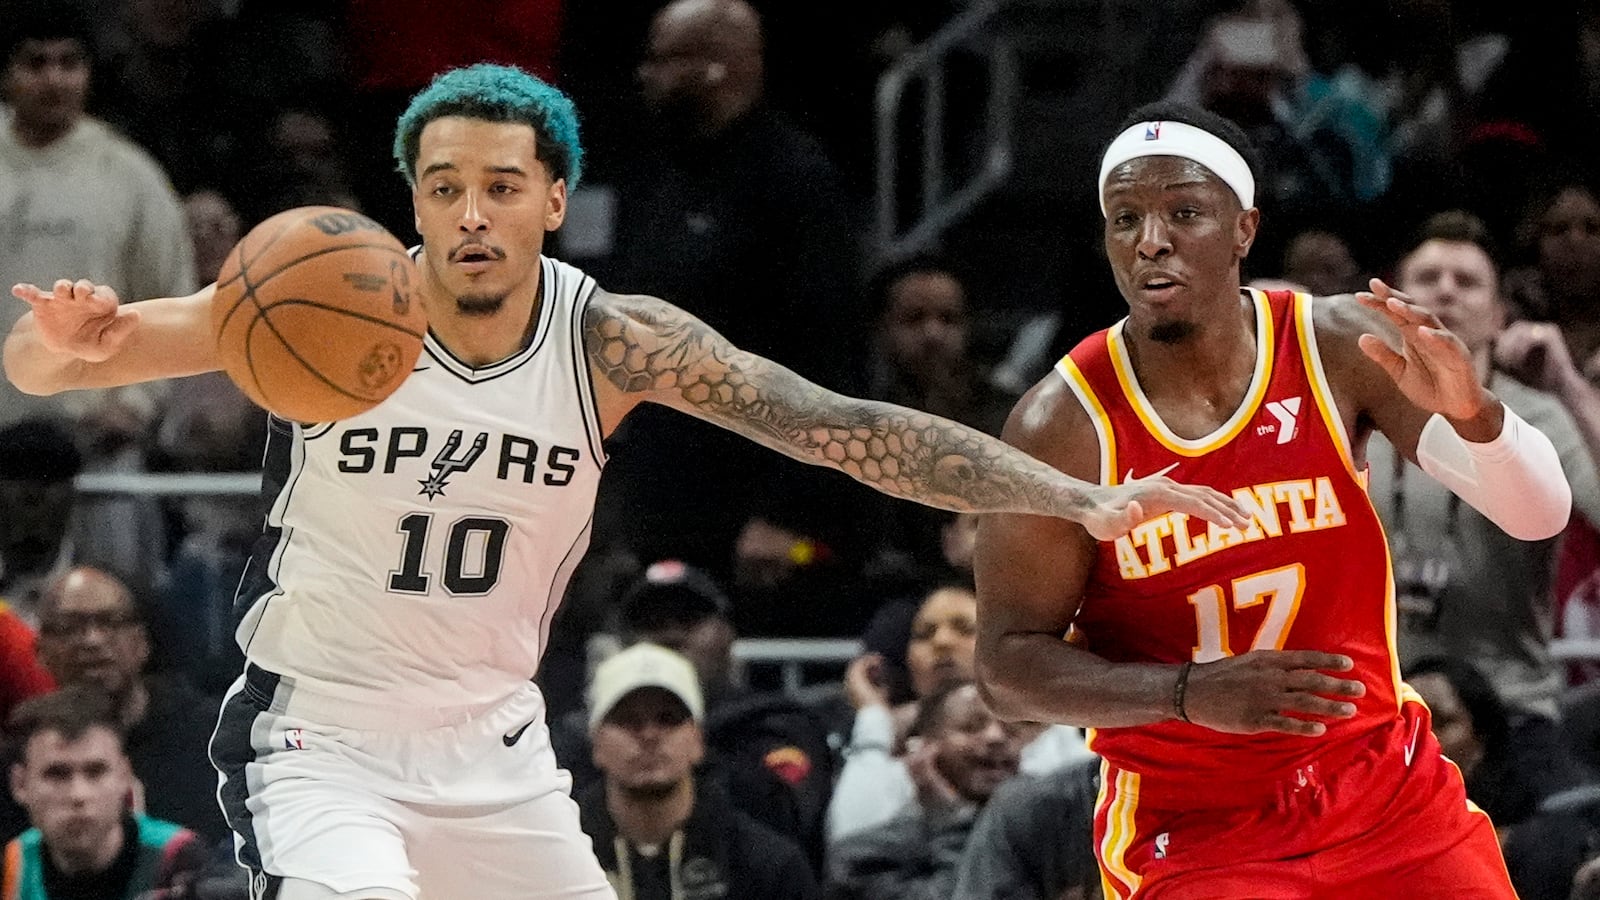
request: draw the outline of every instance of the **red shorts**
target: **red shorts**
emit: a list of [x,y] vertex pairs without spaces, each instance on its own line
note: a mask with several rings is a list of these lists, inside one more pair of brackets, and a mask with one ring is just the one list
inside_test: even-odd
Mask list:
[[1483,812],[1467,801],[1459,769],[1441,754],[1426,707],[1409,702],[1393,725],[1341,752],[1310,761],[1281,783],[1241,785],[1235,796],[1255,796],[1247,804],[1212,802],[1229,792],[1207,784],[1188,796],[1141,796],[1139,776],[1106,762],[1095,820],[1096,850],[1107,900],[1310,900],[1314,898],[1453,898],[1457,900],[1516,900],[1491,822]]

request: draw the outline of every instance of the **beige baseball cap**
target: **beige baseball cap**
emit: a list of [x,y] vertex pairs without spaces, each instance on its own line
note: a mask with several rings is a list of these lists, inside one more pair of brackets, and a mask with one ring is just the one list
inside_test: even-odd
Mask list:
[[589,686],[589,725],[592,730],[626,696],[636,690],[647,687],[655,687],[667,690],[682,701],[696,722],[700,722],[704,715],[704,701],[697,674],[692,664],[680,654],[657,644],[642,642],[628,647],[599,664]]

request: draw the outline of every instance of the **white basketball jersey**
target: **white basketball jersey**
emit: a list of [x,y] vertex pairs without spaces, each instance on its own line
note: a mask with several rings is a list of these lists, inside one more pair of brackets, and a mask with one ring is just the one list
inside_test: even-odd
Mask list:
[[583,344],[582,318],[596,284],[575,267],[544,257],[537,328],[528,346],[502,362],[475,369],[455,358],[429,333],[414,371],[393,395],[369,412],[335,423],[305,426],[272,419],[264,467],[264,491],[271,500],[265,531],[240,583],[238,640],[251,662],[320,697],[376,707],[454,708],[492,704],[510,695],[533,677],[569,577],[587,547],[603,457],[600,426]]

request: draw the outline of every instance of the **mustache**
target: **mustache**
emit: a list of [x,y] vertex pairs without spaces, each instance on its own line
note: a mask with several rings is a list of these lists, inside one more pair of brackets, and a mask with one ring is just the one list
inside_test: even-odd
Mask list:
[[503,260],[506,255],[504,249],[474,240],[468,240],[463,242],[451,251],[449,255],[450,262],[456,261],[469,252],[475,252],[485,254],[496,260]]

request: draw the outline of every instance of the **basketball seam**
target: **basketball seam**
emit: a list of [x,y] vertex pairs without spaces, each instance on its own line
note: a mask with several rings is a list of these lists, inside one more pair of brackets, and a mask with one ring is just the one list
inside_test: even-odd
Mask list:
[[[372,315],[306,298],[288,298],[275,301],[269,309],[274,309],[287,306],[304,306],[354,318],[387,328],[399,331],[406,335],[420,339],[424,336],[420,333],[412,331],[397,323]],[[263,315],[268,310],[262,309]]]
[[[225,282],[219,282],[216,288],[221,288],[240,278],[244,278],[247,288],[224,315],[216,331],[219,337],[238,308],[248,298],[254,300],[259,311],[264,309],[260,303],[253,295],[255,289],[288,269],[314,258],[336,252],[353,249],[374,249],[392,253],[396,252],[392,246],[368,244],[346,244],[335,247],[323,248],[288,261],[261,276],[259,280],[252,283],[249,277],[248,267],[241,256],[239,273]],[[399,251],[404,256],[409,260],[409,255]]]
[[[275,325],[268,320],[267,311],[263,310],[250,324],[245,335],[247,351],[256,325],[264,324],[290,355],[309,373],[339,394],[362,403],[373,403],[373,397],[353,394],[331,380],[308,362],[282,335]],[[263,400],[268,399],[264,390],[262,396]],[[259,377],[256,381],[260,387]]]

